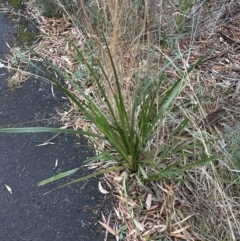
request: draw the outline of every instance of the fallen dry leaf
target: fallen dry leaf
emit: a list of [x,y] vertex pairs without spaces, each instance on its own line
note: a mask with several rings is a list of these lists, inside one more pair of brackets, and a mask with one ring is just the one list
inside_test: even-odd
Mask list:
[[5,65],[0,62],[0,68],[6,67],[5,66]]
[[98,221],[107,231],[111,233],[111,234],[116,236],[116,232],[108,225],[105,223]]
[[220,108],[214,112],[211,113],[207,115],[205,119],[201,121],[198,125],[198,127],[211,126],[218,122],[218,121],[222,119],[223,116],[226,111],[226,109],[222,108]]
[[55,162],[55,165],[53,169],[54,170],[57,168],[58,164],[58,157]]
[[99,191],[103,194],[108,194],[109,192],[103,188],[101,183],[99,180],[98,185],[98,187]]
[[10,194],[12,194],[12,190],[8,185],[4,184]]
[[144,229],[144,225],[135,219],[133,219],[135,225],[138,230],[143,231]]
[[152,194],[149,193],[146,199],[146,207],[148,211],[151,207],[152,198]]
[[50,142],[45,142],[43,143],[35,146],[41,147],[40,146],[52,145],[56,143]]

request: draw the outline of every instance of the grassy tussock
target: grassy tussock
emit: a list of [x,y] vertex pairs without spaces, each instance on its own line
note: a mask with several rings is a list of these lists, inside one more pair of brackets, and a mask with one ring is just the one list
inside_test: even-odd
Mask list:
[[[232,127],[239,123],[239,81],[237,82],[237,72],[238,68],[236,47],[239,43],[240,30],[236,24],[239,18],[239,1],[191,1],[187,0],[169,1],[158,0],[146,1],[114,0],[110,1],[94,0],[87,1],[79,0],[71,6],[60,0],[55,2],[59,7],[62,19],[66,22],[70,20],[72,24],[70,37],[79,49],[83,50],[85,59],[81,64],[75,63],[76,53],[60,35],[62,55],[66,55],[71,64],[60,63],[57,50],[46,51],[47,42],[38,52],[52,59],[55,64],[72,78],[78,80],[77,73],[82,71],[84,61],[89,63],[92,69],[96,73],[116,116],[120,117],[115,97],[118,88],[113,69],[112,60],[115,67],[127,116],[132,119],[133,96],[140,87],[144,88],[146,80],[150,81],[153,76],[161,70],[164,74],[164,83],[158,90],[154,103],[158,103],[158,97],[179,79],[184,81],[179,94],[163,117],[157,123],[155,131],[149,138],[140,157],[140,161],[145,164],[135,173],[120,171],[105,172],[106,182],[116,194],[119,203],[115,206],[115,220],[111,223],[105,223],[105,228],[116,236],[118,240],[240,240],[239,205],[239,177],[236,166],[232,161],[234,150],[238,151],[238,137],[235,149],[229,137]],[[91,95],[104,114],[110,119],[111,115],[97,83],[92,80],[92,73],[86,72],[77,84]],[[159,172],[179,161],[181,166],[188,165],[195,161],[200,161],[202,157],[210,158],[215,155],[219,156],[218,161],[196,167],[191,165],[180,173],[180,166],[176,166],[170,178],[159,178]],[[72,122],[73,127],[98,133],[96,126],[84,120],[74,104],[69,112],[78,115],[77,119],[68,114],[63,115],[66,122]],[[211,125],[202,125],[211,113],[222,107],[226,109],[223,116]],[[55,36],[52,31],[47,32],[48,23],[60,21],[54,18],[44,19],[50,22],[42,22],[39,12],[38,20],[49,39]],[[109,142],[94,141],[95,147],[104,150],[109,149]],[[109,79],[105,79],[94,59],[98,58]],[[103,32],[107,41],[111,56],[103,39]],[[69,92],[79,94],[69,85]],[[152,106],[157,114],[159,109],[157,104]],[[100,162],[97,167],[105,167],[106,163]],[[149,174],[155,178],[147,181]],[[82,30],[80,36],[75,27]],[[156,89],[156,84],[148,86]],[[55,13],[47,14],[56,17]]]

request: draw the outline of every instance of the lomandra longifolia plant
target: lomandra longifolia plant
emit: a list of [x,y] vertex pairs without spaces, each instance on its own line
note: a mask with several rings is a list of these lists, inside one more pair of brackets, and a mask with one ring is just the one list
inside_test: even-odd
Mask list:
[[[68,75],[52,64],[52,63],[35,52],[34,53],[43,60],[45,64],[51,68],[77,91],[78,95],[73,94],[61,83],[56,79],[45,73],[51,82],[60,88],[73,103],[79,108],[85,119],[91,122],[97,128],[98,133],[79,130],[45,127],[11,128],[0,129],[0,132],[10,133],[43,132],[49,132],[66,133],[83,135],[107,141],[111,148],[107,150],[98,150],[98,155],[91,159],[92,162],[99,161],[115,163],[114,166],[106,166],[103,170],[78,179],[64,185],[63,186],[114,170],[125,170],[131,173],[136,173],[142,177],[145,181],[157,180],[174,176],[187,169],[210,161],[214,159],[213,157],[209,158],[205,156],[190,163],[182,164],[181,157],[184,151],[184,145],[179,145],[179,140],[170,141],[174,133],[180,132],[184,129],[188,122],[186,118],[176,127],[167,141],[171,144],[166,147],[166,145],[159,149],[159,157],[156,161],[150,157],[144,159],[144,152],[148,141],[155,136],[157,126],[163,118],[184,84],[184,80],[180,79],[171,85],[165,82],[164,69],[171,64],[170,62],[154,74],[150,74],[151,65],[150,61],[144,80],[137,80],[136,89],[132,97],[131,114],[129,114],[125,105],[119,76],[110,51],[105,38],[104,39],[105,46],[110,60],[116,90],[113,94],[113,103],[110,99],[99,75],[99,71],[110,89],[112,88],[109,77],[100,61],[96,57],[94,69],[84,56],[73,43],[79,61],[79,65],[86,65],[92,79],[96,84],[101,96],[107,107],[107,114],[101,108],[88,93],[81,89],[75,81]],[[78,168],[56,175],[39,183],[42,185],[72,174],[79,170]],[[45,72],[29,59],[18,51],[17,53],[23,61],[27,62],[42,72]],[[164,167],[162,164],[166,158],[174,155],[178,158],[173,162]],[[146,171],[145,165],[153,167],[150,172]],[[163,90],[162,85],[164,85],[164,92]]]

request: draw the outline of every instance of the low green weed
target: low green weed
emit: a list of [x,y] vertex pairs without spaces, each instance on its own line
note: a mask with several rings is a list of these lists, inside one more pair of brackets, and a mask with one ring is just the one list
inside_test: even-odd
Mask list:
[[232,169],[235,169],[240,170],[240,123],[239,123],[233,127],[225,127],[224,130],[223,134],[226,145],[225,149],[226,149],[229,154],[230,160],[231,158],[231,163]]

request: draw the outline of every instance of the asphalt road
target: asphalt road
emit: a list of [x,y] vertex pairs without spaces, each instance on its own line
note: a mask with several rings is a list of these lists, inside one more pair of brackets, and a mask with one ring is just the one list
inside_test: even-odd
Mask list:
[[[34,241],[99,241],[104,239],[104,231],[99,225],[97,221],[101,219],[101,211],[106,208],[103,195],[97,190],[97,180],[92,180],[67,187],[43,196],[43,194],[58,186],[66,180],[40,187],[36,186],[40,181],[61,172],[81,166],[84,160],[94,154],[92,150],[86,147],[86,140],[68,135],[61,135],[52,140],[53,145],[37,146],[52,137],[54,134],[0,134],[0,240],[9,241],[19,241],[23,240]],[[0,68],[0,127],[13,126],[59,126],[56,109],[63,110],[68,105],[67,101],[62,98],[63,94],[54,87],[55,97],[52,96],[51,85],[32,77],[20,88],[13,92],[8,86],[6,81],[9,75],[5,68]],[[4,59],[8,49],[6,43],[13,46],[13,36],[17,31],[12,22],[4,14],[0,12],[0,59]],[[83,169],[67,180],[86,175],[87,171]],[[53,169],[57,158],[59,167]],[[11,188],[12,194],[8,191],[7,186]]]

